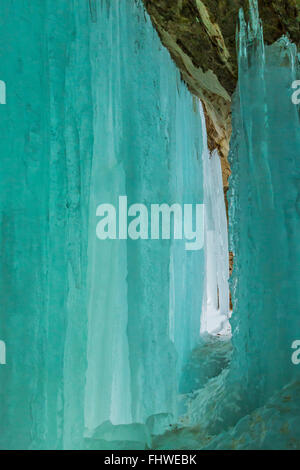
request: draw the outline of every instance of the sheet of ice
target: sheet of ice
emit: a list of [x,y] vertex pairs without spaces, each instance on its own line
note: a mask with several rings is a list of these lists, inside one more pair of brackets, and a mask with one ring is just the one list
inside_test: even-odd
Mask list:
[[202,203],[202,140],[199,114],[168,53],[162,46],[140,2],[132,0],[112,1],[34,0],[30,2],[0,2],[1,31],[0,42],[9,46],[1,58],[1,77],[7,84],[7,104],[1,106],[0,177],[0,239],[1,247],[0,286],[1,308],[0,336],[7,344],[7,365],[0,367],[0,447],[6,449],[119,448],[143,448],[149,441],[149,432],[157,432],[176,419],[178,386],[182,365],[199,337],[203,278],[203,252],[185,252],[184,241],[100,241],[96,239],[96,206],[106,202],[116,203],[118,195],[128,194],[129,203]]
[[[233,350],[230,364],[226,361],[228,344],[204,345],[196,351],[199,358],[206,354],[209,374],[204,374],[199,364],[200,388],[189,395],[182,427],[159,437],[156,442],[158,448],[170,448],[174,445],[181,448],[236,449],[299,449],[300,411],[299,387],[300,367],[292,362],[294,340],[299,339],[300,292],[299,288],[300,254],[299,236],[300,232],[300,172],[299,159],[300,137],[299,106],[292,103],[293,82],[300,77],[299,56],[295,47],[285,36],[271,46],[264,46],[263,32],[256,1],[251,0],[250,25],[246,24],[244,16],[241,11],[238,38],[239,80],[232,107],[233,123],[230,158],[232,172],[229,197],[230,247],[234,254],[234,271],[230,282],[233,304],[233,312],[231,320]],[[210,375],[214,365],[217,376]],[[224,366],[220,373],[218,368],[220,364]]]
[[[201,321],[201,333],[229,335],[230,331],[229,316],[230,318],[229,305],[229,263],[228,240],[228,230],[220,160],[217,150],[211,153],[208,149],[207,145],[206,130],[203,136],[203,155],[202,153],[204,180],[205,228],[204,232],[205,236],[205,279],[203,305]],[[206,129],[204,113],[200,104],[200,111],[202,122],[202,127]]]
[[128,427],[134,430],[135,426],[148,423],[153,432],[160,432],[177,417],[177,396],[182,367],[199,338],[204,266],[203,251],[186,252],[184,240],[143,240],[99,241],[95,236],[97,220],[96,207],[104,202],[118,205],[118,196],[127,195],[129,204],[144,203],[150,211],[150,204],[203,203],[202,160],[202,125],[198,109],[180,77],[166,50],[162,46],[140,2],[127,2],[100,3],[99,20],[92,31],[91,40],[92,74],[94,110],[94,143],[90,199],[89,258],[88,271],[89,298],[88,317],[88,365],[85,392],[85,418],[86,436],[106,439],[108,422],[128,434]]
[[257,3],[251,0],[252,11],[250,26],[246,25],[242,11],[240,15],[239,48],[239,84],[233,104],[233,133],[230,158],[232,169],[230,201],[231,247],[236,256],[232,281],[233,307],[232,327],[235,350],[233,365],[236,378],[245,383],[248,399],[252,406],[261,406],[266,398],[293,379],[299,378],[300,370],[291,363],[291,346],[298,333],[300,304],[299,277],[300,248],[299,243],[300,224],[299,209],[299,150],[300,140],[299,109],[292,102],[292,83],[299,74],[299,64],[296,47],[285,36],[270,47],[264,47],[262,26],[258,16]]

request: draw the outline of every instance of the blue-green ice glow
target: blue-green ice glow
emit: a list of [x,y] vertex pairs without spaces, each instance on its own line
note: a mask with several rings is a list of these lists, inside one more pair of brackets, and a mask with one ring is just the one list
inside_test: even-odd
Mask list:
[[198,107],[181,81],[167,51],[163,49],[149,21],[145,21],[143,8],[127,1],[114,3],[109,10],[103,4],[102,15],[103,21],[95,26],[91,36],[93,100],[97,104],[94,110],[94,141],[91,184],[88,279],[89,290],[88,313],[88,363],[85,392],[85,424],[87,437],[106,438],[110,440],[126,440],[131,433],[131,440],[143,439],[147,432],[162,432],[168,424],[176,421],[178,384],[183,363],[199,337],[203,270],[203,251],[187,253],[184,241],[113,240],[99,241],[95,236],[97,220],[95,216],[99,203],[111,203],[117,208],[119,195],[128,195],[128,205],[139,202],[149,206],[155,203],[188,203],[203,202],[202,189],[202,146],[201,123]]
[[[0,384],[0,449],[141,449],[148,447],[179,449],[291,449],[300,448],[300,366],[293,363],[291,346],[299,337],[299,312],[300,232],[299,107],[292,102],[293,84],[299,77],[299,63],[296,49],[286,37],[266,48],[255,2],[251,1],[251,22],[248,28],[241,12],[239,35],[239,82],[233,101],[233,135],[231,143],[230,248],[236,256],[231,286],[233,304],[232,343],[228,327],[227,254],[226,223],[219,158],[207,150],[204,112],[183,84],[167,51],[163,48],[139,0],[31,0],[7,0],[0,3],[0,80],[6,84],[6,104],[0,105],[0,292],[1,306],[0,329],[1,349]],[[184,240],[99,240],[96,236],[98,204],[118,204],[119,196],[126,196],[130,204],[206,204],[205,250],[187,252]],[[222,337],[207,334],[220,332]]]
[[167,51],[163,48],[141,4],[132,0],[107,2],[35,0],[30,3],[10,0],[0,4],[1,31],[0,35],[1,55],[0,77],[7,85],[7,105],[0,107],[1,142],[0,227],[1,258],[0,275],[1,316],[0,335],[7,345],[7,365],[0,368],[0,447],[6,449],[136,447],[141,448],[150,443],[150,433],[162,433],[169,424],[177,420],[177,398],[183,365],[199,338],[204,268],[204,251],[186,252],[184,240],[128,241],[101,241],[96,238],[96,207],[103,203],[115,203],[120,195],[128,195],[128,203],[202,203],[202,125],[197,103],[186,89]]
[[259,19],[256,2],[251,0],[251,20],[248,27],[241,10],[238,39],[239,53],[239,80],[233,101],[233,131],[230,156],[232,175],[230,182],[230,248],[234,253],[234,271],[231,281],[233,312],[231,321],[233,350],[231,361],[228,366],[230,350],[228,343],[206,345],[198,350],[197,356],[201,361],[201,386],[192,397],[187,397],[188,410],[185,417],[186,426],[172,436],[162,436],[157,442],[158,447],[167,448],[182,444],[185,448],[232,449],[300,449],[300,367],[292,360],[294,351],[291,347],[300,335],[299,326],[300,294],[299,290],[300,250],[299,238],[300,230],[299,201],[300,178],[299,159],[300,137],[299,108],[293,102],[293,83],[299,76],[299,61],[296,48],[285,36],[270,47],[264,47],[262,24]]

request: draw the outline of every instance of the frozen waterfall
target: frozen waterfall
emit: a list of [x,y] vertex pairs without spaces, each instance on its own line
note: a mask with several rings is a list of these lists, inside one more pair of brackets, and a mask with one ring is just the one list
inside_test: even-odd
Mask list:
[[[232,136],[229,155],[231,171],[228,218],[226,213],[220,160],[217,150],[208,150],[204,107],[185,86],[179,72],[162,44],[140,0],[34,0],[27,2],[5,1],[0,4],[1,83],[0,130],[0,242],[1,252],[0,275],[0,449],[204,449],[299,448],[300,436],[299,365],[292,360],[293,346],[299,342],[300,203],[299,130],[299,102],[292,97],[299,79],[299,52],[286,36],[266,47],[256,0],[250,0],[249,26],[241,10],[237,34],[239,79],[232,101]],[[162,204],[169,213],[169,223],[165,232],[147,219],[154,205],[159,207],[157,221],[163,225]],[[107,207],[107,237],[98,236],[99,218],[104,226],[101,205]],[[234,255],[233,275],[229,281],[229,249]],[[201,244],[195,250],[186,249],[195,240]],[[201,218],[193,225],[192,209]],[[230,312],[229,283],[233,308]]]
[[[0,6],[1,17],[6,19],[1,28],[1,40],[13,45],[13,51],[2,58],[3,78],[8,85],[7,105],[1,107],[1,161],[0,238],[2,248],[0,282],[1,310],[0,332],[7,347],[7,364],[0,368],[1,388],[0,448],[58,449],[143,447],[151,444],[151,436],[161,433],[178,420],[180,386],[186,365],[200,338],[200,324],[205,290],[205,332],[220,331],[228,304],[226,261],[219,262],[219,254],[227,252],[225,233],[226,217],[217,155],[208,156],[202,107],[187,89],[168,53],[163,47],[140,1],[65,1],[35,0],[31,2],[9,2]],[[97,206],[104,203],[117,205],[119,196],[127,196],[129,204],[202,204],[207,199],[207,233],[204,250],[187,251],[184,240],[100,240],[96,238]],[[206,187],[203,186],[203,171],[207,172]],[[211,268],[204,282],[206,266]]]

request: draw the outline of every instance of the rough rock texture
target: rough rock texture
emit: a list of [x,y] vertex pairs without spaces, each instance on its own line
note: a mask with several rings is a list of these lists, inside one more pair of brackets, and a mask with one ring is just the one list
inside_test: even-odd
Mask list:
[[[227,159],[231,129],[231,117],[230,112],[231,96],[235,88],[237,80],[237,63],[235,37],[238,12],[241,6],[248,12],[249,0],[143,0],[146,8],[151,17],[152,21],[160,36],[163,43],[168,49],[173,59],[179,68],[183,79],[188,85],[191,91],[204,102],[206,113],[209,145],[210,149],[218,148],[221,157],[225,193],[228,188],[228,178],[230,171]],[[272,43],[284,34],[289,35],[292,40],[299,45],[300,41],[299,21],[300,17],[300,0],[259,0],[260,15],[263,21],[265,40],[267,44]]]

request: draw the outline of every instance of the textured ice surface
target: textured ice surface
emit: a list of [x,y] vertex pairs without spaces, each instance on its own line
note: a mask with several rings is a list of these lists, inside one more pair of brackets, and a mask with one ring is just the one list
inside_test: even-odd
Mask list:
[[7,344],[7,365],[0,368],[0,447],[6,449],[19,448],[60,448],[81,443],[83,431],[83,401],[86,336],[86,260],[89,186],[93,136],[92,120],[93,110],[91,87],[89,36],[90,18],[86,2],[54,1],[36,0],[32,2],[1,1],[1,76],[7,84],[7,104],[1,107],[0,175],[0,242],[1,246],[0,285],[1,311],[0,336]]
[[[231,282],[233,303],[232,329],[233,352],[230,364],[226,365],[227,346],[217,348],[223,355],[223,371],[216,376],[203,381],[203,370],[199,371],[202,386],[187,397],[187,410],[181,426],[156,440],[155,445],[160,448],[178,447],[182,448],[237,449],[300,449],[300,398],[299,394],[300,368],[292,363],[292,343],[299,335],[299,263],[300,257],[299,238],[300,228],[299,205],[299,147],[300,143],[299,110],[292,102],[292,83],[299,75],[299,65],[296,48],[285,37],[270,47],[264,48],[262,27],[258,17],[256,2],[252,2],[250,26],[246,25],[242,12],[240,16],[239,45],[239,82],[233,102],[233,132],[230,158],[232,170],[230,198],[230,220],[231,248],[235,255],[234,272]],[[208,358],[216,353],[215,345],[209,349],[206,344],[207,363],[216,364]],[[204,354],[204,346],[197,351],[199,356]]]
[[212,440],[205,448],[208,450],[257,450],[299,450],[300,446],[300,411],[299,407],[300,385],[299,381],[290,384],[278,392],[263,406],[255,410],[251,413],[240,420],[234,428]]
[[233,374],[245,384],[250,407],[263,405],[268,397],[290,381],[300,378],[300,370],[291,362],[291,345],[299,334],[299,318],[300,304],[299,277],[300,246],[299,187],[300,178],[299,157],[300,134],[299,110],[292,102],[292,83],[299,74],[299,66],[296,47],[284,37],[271,47],[264,47],[262,28],[255,9],[253,9],[252,22],[247,30],[242,14],[239,38],[239,83],[233,106],[233,132],[231,155],[232,172],[230,201],[231,247],[236,256],[232,285],[234,315],[232,319],[234,349]]
[[203,203],[201,125],[198,107],[185,87],[167,52],[162,46],[140,3],[132,0],[108,1],[37,0],[26,2],[8,0],[0,4],[1,77],[7,84],[7,105],[1,106],[0,225],[1,260],[0,271],[1,322],[0,336],[7,344],[7,365],[0,367],[0,448],[141,448],[149,443],[149,434],[159,432],[176,419],[178,389],[183,366],[199,338],[204,266],[203,251],[187,253],[183,241],[100,241],[96,239],[96,208],[100,203],[115,203],[119,195],[127,194],[129,203]]
[[[222,174],[220,160],[217,151],[209,152],[207,145],[206,129],[203,136],[203,157],[205,220],[205,278],[204,293],[201,323],[201,333],[230,335],[229,312],[229,287],[228,283],[229,273],[228,240],[228,231],[222,179]],[[203,129],[205,129],[205,118],[202,109],[200,108]]]
[[[232,282],[233,310],[233,352],[228,337],[199,337],[201,308],[204,304],[202,332],[224,332],[228,314],[226,227],[217,154],[208,155],[199,108],[187,91],[139,2],[51,1],[15,2],[10,0],[0,5],[1,36],[1,77],[7,85],[7,105],[1,106],[0,175],[0,287],[1,309],[0,336],[7,344],[7,365],[0,368],[0,448],[50,448],[129,449],[153,446],[164,448],[299,448],[299,368],[291,363],[291,345],[298,335],[300,296],[298,287],[300,251],[299,185],[300,172],[297,160],[300,141],[298,108],[291,103],[292,83],[300,75],[295,47],[285,37],[270,48],[264,48],[261,26],[254,8],[249,29],[241,15],[239,67],[240,78],[233,105],[232,170],[230,209],[231,248],[236,255]],[[119,195],[126,195],[131,203],[207,202],[205,252],[186,252],[184,241],[99,241],[96,237],[96,207],[102,203],[116,203]],[[170,432],[161,435],[171,423]]]
[[114,425],[125,425],[134,427],[135,423],[144,424],[153,416],[154,426],[161,430],[176,418],[178,382],[183,364],[199,338],[203,275],[203,250],[192,253],[186,252],[184,241],[123,241],[100,241],[95,237],[96,223],[96,209],[99,204],[105,202],[117,205],[119,195],[128,195],[128,204],[143,203],[148,207],[152,203],[188,203],[203,202],[202,175],[202,146],[201,123],[198,108],[180,80],[179,76],[166,51],[162,48],[150,22],[144,18],[144,9],[133,2],[113,2],[109,9],[102,4],[101,16],[103,20],[95,26],[92,36],[92,80],[94,93],[93,100],[97,105],[94,114],[94,143],[91,184],[88,281],[89,286],[88,327],[88,366],[85,393],[85,417],[86,435],[91,437],[96,429],[98,437],[110,421]]

